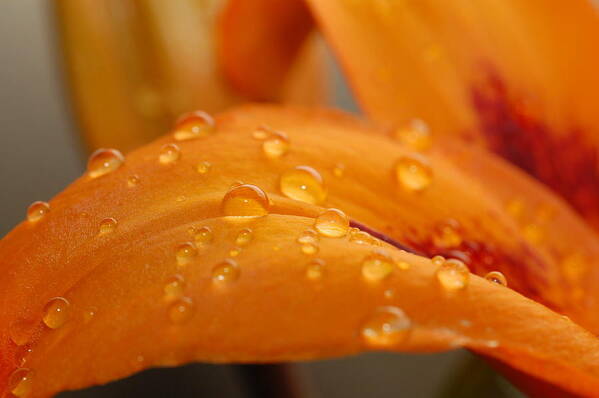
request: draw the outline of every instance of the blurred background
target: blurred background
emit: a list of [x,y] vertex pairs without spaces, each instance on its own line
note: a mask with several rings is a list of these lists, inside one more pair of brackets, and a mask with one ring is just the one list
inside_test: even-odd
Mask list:
[[[89,151],[104,144],[104,135],[117,141],[113,146],[124,151],[163,132],[173,115],[191,105],[200,107],[207,98],[194,97],[195,92],[211,92],[211,101],[221,108],[248,100],[248,95],[232,94],[214,74],[213,40],[209,38],[183,43],[189,54],[173,63],[167,52],[176,52],[176,34],[185,35],[198,28],[191,17],[205,18],[197,33],[206,35],[217,11],[214,1],[189,0],[149,1],[99,0],[88,1],[1,0],[0,5],[0,194],[1,237],[23,219],[27,206],[35,200],[48,200],[83,172]],[[466,351],[429,355],[368,354],[355,357],[282,366],[235,366],[195,364],[173,369],[154,369],[114,383],[81,391],[62,393],[63,397],[201,396],[236,397],[263,397],[290,396],[294,392],[304,397],[511,397],[519,395],[510,385]],[[330,54],[318,38],[313,38],[317,51],[324,52],[324,63],[309,67],[308,81],[316,69],[327,87],[325,102],[355,113],[357,109]],[[286,88],[277,99],[299,103],[317,103],[321,101]],[[111,93],[106,91],[110,83],[97,78],[106,70],[115,72],[114,81],[124,79],[123,86]],[[134,111],[115,116],[111,106]],[[193,65],[213,66],[198,74]],[[194,1],[202,5],[198,8],[188,8]],[[125,71],[120,77],[116,73],[121,65]],[[187,22],[177,18],[184,14],[189,17]],[[171,28],[172,19],[177,19],[177,28]],[[143,131],[145,135],[137,137],[135,131]],[[173,76],[188,80],[176,82]],[[143,66],[153,60],[149,69]],[[303,75],[301,70],[292,73]]]

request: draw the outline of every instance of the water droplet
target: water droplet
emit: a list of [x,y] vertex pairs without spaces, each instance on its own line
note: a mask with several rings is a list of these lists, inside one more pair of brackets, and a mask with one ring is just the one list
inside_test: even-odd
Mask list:
[[485,275],[485,279],[489,281],[500,285],[507,286],[507,280],[506,278],[501,272],[497,271],[493,271],[491,272],[490,272]]
[[50,210],[50,205],[46,202],[40,201],[36,201],[29,206],[27,210],[27,220],[31,222],[36,222],[43,218]]
[[193,302],[189,297],[183,297],[178,299],[170,305],[168,312],[171,322],[178,324],[183,323],[189,320],[192,316],[194,311]]
[[239,267],[236,262],[230,259],[228,259],[217,265],[212,269],[212,278],[214,282],[219,283],[227,283],[232,282],[238,279],[240,274]]
[[346,167],[345,166],[344,164],[340,163],[339,163],[335,165],[333,169],[333,175],[338,178],[342,178],[344,176]]
[[52,329],[56,329],[64,325],[68,320],[70,316],[70,304],[65,298],[61,297],[56,297],[49,300],[45,307],[44,312],[43,321],[46,326]]
[[242,249],[238,247],[234,247],[236,248],[232,248],[229,252],[229,256],[231,257],[235,257],[239,255],[241,253]]
[[85,323],[89,323],[95,316],[97,312],[97,308],[95,307],[91,307],[84,310],[83,315],[84,321]]
[[198,252],[196,247],[193,243],[189,242],[185,242],[177,246],[176,253],[177,265],[182,266],[189,264],[193,258],[197,256]]
[[397,267],[402,270],[406,270],[410,268],[410,263],[409,263],[405,261],[398,261],[397,263]]
[[13,372],[10,376],[8,384],[8,390],[15,396],[21,398],[30,395],[32,388],[33,373],[30,369],[20,368]]
[[356,228],[352,228],[350,231],[349,241],[358,244],[365,244],[376,245],[378,244],[377,240],[368,233],[364,231],[362,231]]
[[298,243],[305,244],[317,244],[319,240],[318,234],[313,230],[304,230],[300,235],[297,240]]
[[320,204],[324,202],[327,195],[321,175],[317,171],[310,167],[306,166],[298,166],[283,173],[280,179],[280,191],[286,196],[292,199],[312,204]]
[[161,147],[159,154],[159,162],[163,164],[171,164],[176,162],[180,159],[181,153],[180,148],[175,144],[166,144]]
[[317,253],[319,249],[318,245],[314,243],[305,243],[301,244],[301,252],[307,255],[312,255]]
[[284,155],[288,152],[290,146],[288,137],[285,133],[273,130],[269,130],[262,144],[263,154],[264,152],[265,156],[271,159],[275,159],[280,157]]
[[384,250],[377,249],[365,258],[362,264],[362,274],[366,280],[376,282],[381,281],[391,274],[394,268],[393,260],[391,258]]
[[174,138],[179,141],[195,139],[204,137],[214,132],[215,128],[215,121],[210,115],[202,111],[193,111],[195,112],[190,112],[183,115],[178,119],[175,126],[175,130],[173,134]]
[[433,265],[438,266],[436,267],[443,265],[441,264],[445,263],[445,259],[443,256],[437,255],[431,259]]
[[116,228],[118,223],[116,219],[112,218],[105,218],[100,222],[99,235],[104,235],[112,233]]
[[164,288],[164,296],[166,300],[171,301],[178,298],[182,297],[184,292],[185,286],[185,282],[183,276],[176,274],[176,275],[169,277],[166,282]]
[[406,340],[410,333],[412,328],[412,322],[401,309],[393,306],[380,307],[367,322],[364,323],[361,332],[362,337],[367,345],[371,347],[391,347],[399,344]]
[[435,246],[441,248],[449,248],[458,247],[462,242],[462,238],[460,232],[461,228],[459,222],[453,219],[449,219],[435,226],[432,239]]
[[328,237],[339,238],[345,236],[349,229],[349,218],[340,210],[332,208],[326,210],[316,218],[314,226],[317,231],[322,235]]
[[318,259],[314,259],[313,261],[308,264],[306,271],[306,275],[308,279],[314,280],[318,280],[322,278],[324,274],[325,270],[324,267],[324,263],[322,260]]
[[269,200],[265,192],[257,186],[248,184],[244,184],[235,187],[229,190],[224,197],[222,201],[222,210],[225,216],[252,217],[267,216],[270,207]]
[[461,290],[467,287],[470,275],[468,267],[460,260],[450,259],[443,262],[437,269],[436,274],[437,279],[443,288],[449,291]]
[[395,168],[396,176],[397,180],[403,188],[409,191],[419,192],[429,187],[432,182],[433,176],[432,169],[427,160],[421,156],[413,155],[401,157],[398,161]]
[[139,180],[139,176],[135,175],[132,175],[128,177],[127,182],[129,187],[133,187],[139,184],[140,178]]
[[88,175],[92,178],[96,178],[114,171],[118,169],[124,162],[124,157],[118,150],[112,149],[98,149],[90,156],[87,165]]
[[259,140],[263,140],[267,138],[268,136],[268,132],[269,128],[266,126],[259,126],[252,134],[253,138]]
[[195,233],[194,238],[197,245],[204,246],[209,244],[212,242],[213,236],[211,229],[208,227],[200,227]]
[[210,163],[206,161],[201,161],[203,162],[199,162],[196,167],[196,171],[201,174],[205,174],[210,170],[212,166],[211,163]]
[[253,237],[253,233],[251,229],[247,228],[245,228],[240,231],[237,236],[235,241],[236,245],[242,246],[246,245],[251,242],[251,241]]
[[432,144],[432,137],[428,125],[423,121],[419,119],[413,119],[408,125],[398,128],[395,133],[395,136],[399,141],[413,150],[418,151],[423,151],[429,149]]
[[28,345],[19,346],[15,354],[15,362],[17,366],[22,366],[26,363],[29,356],[32,352],[32,347]]
[[394,298],[395,294],[395,291],[392,289],[386,289],[383,294],[386,299],[390,299]]

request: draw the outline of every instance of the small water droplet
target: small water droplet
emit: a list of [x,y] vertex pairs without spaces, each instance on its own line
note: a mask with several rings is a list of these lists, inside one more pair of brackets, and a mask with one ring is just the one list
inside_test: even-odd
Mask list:
[[485,279],[489,281],[503,286],[507,286],[507,280],[506,278],[501,272],[497,271],[493,271],[491,272],[490,272],[485,275]]
[[309,263],[306,270],[306,277],[309,279],[314,280],[318,280],[322,278],[325,272],[324,261],[323,261],[319,259],[315,259]]
[[200,246],[204,246],[209,244],[212,242],[213,236],[211,229],[208,227],[202,227],[198,229],[197,230],[194,235],[195,242]]
[[225,195],[222,201],[222,211],[225,216],[252,217],[258,217],[267,215],[269,210],[270,205],[269,200],[265,192],[257,186],[248,184],[243,184],[230,189]]
[[376,245],[378,244],[377,240],[368,233],[364,231],[362,231],[356,228],[352,228],[350,231],[349,241],[358,244],[365,244]]
[[30,222],[36,222],[43,218],[50,210],[50,205],[46,202],[40,201],[36,201],[29,206],[27,210],[27,220]]
[[416,155],[402,156],[398,161],[395,168],[396,176],[398,182],[403,188],[409,191],[419,192],[429,187],[432,182],[433,176],[432,169],[429,163],[424,157]]
[[185,289],[185,282],[183,276],[177,274],[168,278],[164,286],[164,297],[167,301],[171,301],[182,297]]
[[180,159],[181,153],[180,148],[175,144],[166,144],[161,147],[159,154],[159,162],[162,164],[171,164],[176,162]]
[[437,255],[431,259],[433,265],[438,266],[436,267],[443,265],[441,264],[445,263],[445,259],[443,256]]
[[451,248],[460,246],[462,242],[462,237],[460,233],[461,226],[460,226],[459,222],[453,219],[449,219],[445,221],[440,223],[435,226],[432,239],[435,246],[441,248]]
[[83,315],[84,321],[85,323],[89,323],[95,316],[97,312],[97,308],[95,307],[91,307],[84,310]]
[[468,284],[470,275],[468,267],[460,260],[450,259],[445,261],[437,268],[436,275],[437,279],[443,288],[449,291],[454,291],[466,288]]
[[340,163],[339,163],[335,165],[333,169],[333,175],[338,178],[342,178],[344,176],[346,167],[345,166],[344,164]]
[[245,228],[240,231],[237,236],[235,241],[236,245],[241,246],[248,245],[246,244],[250,243],[253,237],[253,231],[249,228]]
[[205,174],[210,170],[212,166],[210,162],[206,161],[201,161],[203,162],[199,162],[196,167],[196,171],[201,174]]
[[236,248],[232,248],[229,252],[229,256],[232,257],[236,257],[241,253],[242,249],[238,247],[234,247]]
[[313,230],[304,230],[300,235],[297,240],[298,243],[303,244],[317,244],[319,240],[319,238],[317,232]]
[[413,119],[407,125],[396,129],[395,136],[399,141],[413,150],[418,151],[423,151],[429,149],[432,144],[432,137],[428,125],[420,119]]
[[16,365],[21,367],[22,366],[26,363],[29,356],[32,352],[33,351],[31,346],[29,345],[19,346],[15,354],[15,361]]
[[262,149],[265,156],[271,159],[275,159],[281,157],[287,153],[290,145],[289,140],[286,134],[280,131],[270,130],[264,140],[262,144]]
[[252,135],[254,139],[259,140],[263,140],[267,138],[268,136],[268,132],[269,128],[266,126],[260,126],[255,130],[253,131]]
[[383,294],[386,299],[393,299],[395,295],[395,291],[392,289],[386,289]]
[[139,176],[135,175],[132,175],[128,177],[127,182],[129,187],[134,187],[139,184],[140,178],[139,180]]
[[312,255],[316,254],[319,250],[319,248],[317,244],[313,243],[305,243],[301,244],[301,252],[307,255]]
[[406,270],[410,268],[410,263],[409,263],[405,261],[398,261],[397,263],[397,267],[402,270]]
[[168,312],[171,322],[178,324],[183,323],[189,320],[192,316],[194,311],[193,302],[190,298],[186,297],[182,297],[173,302],[170,306]]
[[68,320],[70,316],[70,303],[65,298],[61,297],[56,297],[49,300],[44,309],[43,321],[46,326],[52,329],[56,329],[64,325]]
[[215,121],[210,115],[202,111],[193,111],[195,112],[190,112],[183,115],[178,119],[175,126],[175,130],[173,134],[174,138],[178,141],[189,140],[204,137],[214,132],[215,128]]
[[99,231],[99,235],[104,235],[112,233],[116,228],[118,224],[117,220],[113,218],[104,218],[100,223]]
[[197,256],[198,252],[196,246],[191,242],[186,242],[177,246],[176,253],[177,265],[182,266],[189,264],[193,258]]
[[349,218],[340,210],[332,208],[326,210],[316,218],[314,226],[317,231],[322,235],[326,237],[340,238],[346,235],[349,229]]
[[292,199],[312,204],[320,204],[324,202],[327,195],[321,175],[313,168],[306,166],[298,166],[283,173],[280,179],[280,191],[286,196]]
[[405,341],[408,337],[412,328],[412,322],[401,309],[393,306],[386,306],[378,309],[364,324],[361,331],[362,338],[367,345],[371,347],[390,347],[395,346]]
[[21,398],[30,395],[32,388],[33,373],[31,370],[24,368],[19,368],[13,372],[10,376],[8,384],[8,390],[15,396]]
[[89,158],[87,166],[88,175],[92,178],[96,178],[114,171],[118,169],[124,162],[124,157],[118,150],[112,149],[97,149]]
[[212,278],[214,282],[220,284],[232,282],[238,279],[240,274],[239,267],[236,262],[230,259],[227,259],[221,263],[216,265],[212,270]]
[[374,251],[363,260],[362,267],[362,274],[366,280],[376,282],[383,280],[390,275],[394,268],[393,260],[391,258],[385,251],[378,249]]

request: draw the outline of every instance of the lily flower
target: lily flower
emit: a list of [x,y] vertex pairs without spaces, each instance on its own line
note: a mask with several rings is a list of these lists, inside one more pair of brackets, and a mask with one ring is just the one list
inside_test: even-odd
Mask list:
[[[599,389],[599,290],[597,221],[594,128],[598,128],[590,101],[596,96],[592,47],[599,38],[599,19],[592,4],[579,0],[550,8],[543,1],[382,1],[334,0],[320,1],[230,0],[218,17],[219,59],[226,80],[246,99],[281,101],[281,84],[315,16],[342,62],[359,100],[371,120],[317,107],[259,104],[239,106],[213,115],[200,111],[184,114],[166,135],[125,155],[114,149],[99,149],[90,156],[86,173],[50,201],[31,204],[24,221],[0,241],[0,262],[5,275],[0,280],[0,389],[18,397],[41,397],[122,378],[151,366],[174,366],[193,361],[224,363],[264,363],[334,357],[369,351],[434,352],[463,347],[482,355],[532,397],[596,396]],[[251,68],[257,53],[264,68]],[[254,17],[261,21],[260,29],[250,29]]]

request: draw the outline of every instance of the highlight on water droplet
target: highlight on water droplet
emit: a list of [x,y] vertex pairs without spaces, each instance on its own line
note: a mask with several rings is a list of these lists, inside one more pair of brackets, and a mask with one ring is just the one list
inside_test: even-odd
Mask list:
[[458,221],[453,219],[449,219],[444,221],[437,224],[434,229],[432,238],[434,246],[441,248],[452,248],[460,246],[463,240],[461,234],[461,227]]
[[162,164],[172,164],[176,162],[180,159],[181,155],[180,148],[175,144],[171,143],[163,145],[160,149],[159,156],[159,162]]
[[299,166],[286,171],[281,175],[280,182],[280,191],[286,196],[292,199],[312,204],[320,204],[325,201],[327,194],[322,177],[316,170],[308,166]]
[[87,166],[88,175],[93,179],[112,172],[116,170],[124,163],[125,159],[121,152],[115,149],[107,149],[101,148],[92,153],[89,158]]
[[69,301],[62,297],[56,297],[49,300],[44,309],[43,321],[46,326],[52,329],[57,329],[64,325],[68,320],[70,316],[70,305]]
[[422,119],[413,119],[406,125],[399,128],[395,131],[395,136],[399,141],[413,150],[418,151],[423,151],[429,149],[432,144],[432,137],[428,126]]
[[170,319],[172,323],[178,324],[183,323],[189,320],[193,316],[194,310],[193,302],[191,298],[187,297],[181,297],[172,303],[169,308],[168,313]]
[[209,244],[211,243],[213,239],[213,235],[212,230],[208,227],[205,226],[195,230],[194,237],[196,244],[200,246],[204,246]]
[[135,175],[132,175],[128,177],[127,182],[129,187],[133,187],[139,184],[140,179],[139,176]]
[[381,249],[376,249],[363,260],[362,265],[362,275],[367,281],[376,282],[383,280],[391,274],[394,268],[394,262],[387,252]]
[[501,272],[497,271],[491,271],[485,275],[485,279],[489,281],[503,286],[507,286],[507,280],[505,276]]
[[418,155],[415,154],[402,156],[397,162],[395,168],[396,179],[401,186],[408,191],[419,192],[423,191],[431,185],[433,178],[433,174],[431,166],[425,158]]
[[50,205],[46,202],[40,201],[36,201],[29,206],[27,210],[27,220],[30,222],[36,222],[43,218],[50,210]]
[[236,257],[241,253],[242,249],[238,247],[233,247],[235,248],[230,249],[229,254],[230,257]]
[[321,279],[324,275],[325,269],[325,264],[323,260],[317,259],[313,259],[308,265],[306,269],[306,277],[311,280],[317,280]]
[[201,174],[206,174],[210,170],[212,166],[210,162],[206,161],[200,161],[196,166],[196,171]]
[[104,218],[100,223],[99,231],[99,235],[104,235],[112,233],[116,228],[118,224],[117,220],[113,218]]
[[189,140],[204,137],[214,132],[215,128],[215,119],[207,113],[202,111],[193,111],[195,112],[190,112],[183,115],[178,119],[175,125],[175,129],[173,135],[177,141]]
[[176,257],[178,266],[183,266],[189,264],[193,258],[197,256],[198,252],[196,246],[191,242],[185,242],[177,246],[176,251]]
[[437,267],[442,265],[446,261],[444,257],[439,255],[435,255],[437,256],[432,257],[431,262],[432,260],[433,265],[437,266]]
[[179,298],[183,296],[185,288],[185,283],[184,279],[182,275],[177,274],[168,278],[164,286],[164,297],[167,301],[171,301]]
[[338,163],[334,166],[333,171],[333,175],[338,178],[342,178],[344,176],[346,167],[343,163]]
[[212,280],[216,283],[220,284],[229,283],[234,281],[238,279],[240,274],[240,270],[238,265],[233,259],[227,259],[222,262],[216,265],[212,270]]
[[22,398],[30,395],[32,388],[33,373],[30,369],[22,368],[18,368],[10,375],[8,383],[8,390],[16,397]]
[[349,230],[349,218],[341,210],[330,208],[321,213],[316,219],[314,226],[317,231],[322,235],[326,237],[339,238],[345,236]]
[[469,269],[462,261],[454,259],[450,259],[445,261],[437,268],[436,273],[437,280],[443,288],[449,291],[454,291],[461,290],[467,287],[469,281],[470,275]]
[[250,217],[258,217],[268,215],[270,205],[269,200],[265,192],[257,186],[249,184],[244,184],[231,188],[225,195],[221,204],[222,211],[225,216]]
[[361,333],[363,339],[366,345],[376,348],[393,347],[403,342],[408,338],[412,328],[412,323],[408,316],[399,308],[394,306],[379,307],[375,312],[362,326]]
[[236,245],[241,246],[248,245],[246,244],[250,243],[253,237],[253,231],[249,228],[243,228],[238,234],[235,240]]

